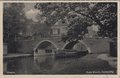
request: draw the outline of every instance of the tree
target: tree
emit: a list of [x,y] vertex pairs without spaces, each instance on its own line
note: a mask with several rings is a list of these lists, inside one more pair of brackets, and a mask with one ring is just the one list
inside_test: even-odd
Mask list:
[[38,36],[39,36],[43,35],[48,36],[48,32],[45,31],[47,31],[51,28],[49,27],[44,23],[38,22],[34,22],[34,21],[30,19],[29,21],[29,19],[27,20],[26,21],[26,28],[25,32],[28,32],[32,34],[30,35],[35,37],[34,38]]
[[10,40],[15,40],[15,36],[19,35],[18,34],[21,30],[22,29],[25,27],[23,26],[25,23],[25,18],[23,8],[24,8],[24,4],[20,3],[5,3],[4,6],[4,11],[3,18],[4,16],[3,21],[3,26],[4,24],[3,29],[4,37],[4,41],[7,42]]
[[23,8],[24,8],[24,4],[20,3],[6,3],[4,4],[4,8],[3,13],[4,11],[3,16],[3,35],[4,35],[3,39],[4,43],[8,43],[8,51],[12,52],[16,50],[14,49],[17,49],[18,46],[16,40],[16,35],[17,37],[19,33],[23,28],[24,30],[25,18]]
[[77,40],[82,39],[85,34],[86,32],[87,34],[87,27],[91,25],[93,21],[99,25],[99,30],[98,35],[104,37],[108,37],[110,38],[117,37],[117,3],[114,2],[110,3],[108,2],[104,3],[98,2],[100,3],[37,3],[35,6],[35,8],[40,10],[41,12],[42,10],[42,15],[39,16],[42,17],[46,17],[46,22],[47,24],[52,26],[54,23],[60,19],[64,20],[65,18],[69,20],[69,23],[70,21],[68,28],[69,26],[68,34],[62,38],[64,42],[65,41],[67,40],[70,41],[75,39]]

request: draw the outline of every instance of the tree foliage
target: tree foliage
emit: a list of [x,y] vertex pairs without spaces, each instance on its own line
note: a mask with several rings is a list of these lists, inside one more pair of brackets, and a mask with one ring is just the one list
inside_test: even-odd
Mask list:
[[99,26],[99,30],[98,35],[104,37],[108,37],[110,38],[117,37],[117,3],[109,2],[111,3],[105,2],[107,3],[87,3],[89,2],[85,3],[86,2],[82,3],[37,3],[35,6],[35,8],[40,10],[41,12],[42,10],[42,15],[41,13],[40,18],[42,17],[46,17],[46,21],[45,22],[49,25],[51,26],[60,19],[65,20],[63,19],[67,19],[69,22],[69,26],[68,26],[69,28],[67,36],[64,36],[63,39],[65,41],[67,40],[82,39],[82,38],[87,32],[87,27],[91,25],[92,25],[93,22],[97,23]]
[[3,13],[4,11],[3,15],[4,19],[3,17],[3,26],[4,40],[3,38],[4,42],[7,42],[13,40],[14,41],[15,40],[15,36],[17,36],[19,32],[23,29],[24,29],[25,19],[24,10],[23,12],[24,4],[20,3],[5,3],[4,5],[4,9]]

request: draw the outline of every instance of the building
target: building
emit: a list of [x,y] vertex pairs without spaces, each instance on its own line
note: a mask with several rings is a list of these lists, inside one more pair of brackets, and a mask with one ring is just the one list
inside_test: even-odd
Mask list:
[[93,38],[98,37],[97,31],[98,33],[99,29],[99,26],[95,24],[91,25],[93,26],[88,26],[87,28],[88,32],[89,33],[85,34],[85,38],[92,38],[95,37]]
[[59,36],[66,35],[67,34],[68,26],[68,22],[64,20],[62,20],[60,19],[59,21],[54,24],[55,25],[51,27],[50,34],[52,36]]

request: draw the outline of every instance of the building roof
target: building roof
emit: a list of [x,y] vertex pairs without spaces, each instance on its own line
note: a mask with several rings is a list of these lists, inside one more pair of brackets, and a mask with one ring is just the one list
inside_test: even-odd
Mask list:
[[65,19],[62,20],[62,19],[58,20],[54,25],[55,26],[68,26],[68,24],[69,24],[67,20]]

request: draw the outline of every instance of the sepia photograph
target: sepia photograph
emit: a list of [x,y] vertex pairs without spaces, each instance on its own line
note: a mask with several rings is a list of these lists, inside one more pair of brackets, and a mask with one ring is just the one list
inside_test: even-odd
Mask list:
[[3,61],[3,75],[117,75],[118,73],[118,47],[118,34],[117,36],[118,30],[118,2],[91,2],[87,1],[89,2],[32,2],[28,3],[23,2],[19,3],[14,2],[8,3],[10,2],[4,2],[3,5]]

